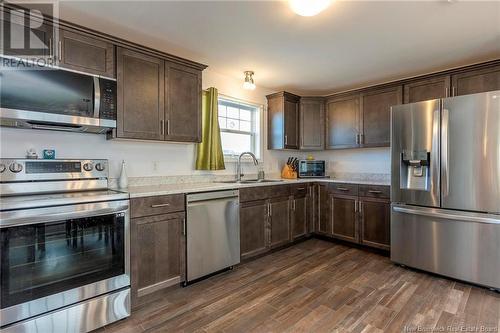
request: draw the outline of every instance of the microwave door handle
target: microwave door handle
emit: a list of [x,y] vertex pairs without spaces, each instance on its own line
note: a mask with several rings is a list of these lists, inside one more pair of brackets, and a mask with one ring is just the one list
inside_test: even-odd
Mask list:
[[95,118],[99,118],[100,110],[100,102],[101,98],[100,94],[101,94],[100,86],[100,82],[99,78],[94,76],[93,78],[94,82],[94,113],[93,117]]

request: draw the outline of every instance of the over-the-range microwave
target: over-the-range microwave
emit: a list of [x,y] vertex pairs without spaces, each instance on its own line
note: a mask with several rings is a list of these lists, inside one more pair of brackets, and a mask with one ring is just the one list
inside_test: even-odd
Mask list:
[[98,133],[104,133],[111,129],[116,127],[116,95],[117,89],[116,80],[104,78],[58,68],[22,64],[16,66],[15,59],[0,57],[1,64],[0,89],[0,125],[12,127],[72,131]]

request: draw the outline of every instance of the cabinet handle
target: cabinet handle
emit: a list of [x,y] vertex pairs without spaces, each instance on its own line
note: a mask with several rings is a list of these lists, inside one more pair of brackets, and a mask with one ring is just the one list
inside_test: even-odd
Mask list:
[[287,135],[285,135],[284,140],[286,146],[287,144],[288,139],[287,141]]
[[383,192],[379,190],[369,190],[368,193],[376,194],[380,194]]
[[295,198],[292,202],[292,210],[295,211],[296,209],[296,202]]
[[273,216],[272,215],[272,207],[271,203],[267,204],[270,205],[267,207],[269,207],[268,211],[269,213],[269,217]]
[[58,42],[58,59],[60,63],[62,60],[62,42],[60,39]]
[[360,142],[359,136],[360,138],[359,134],[356,134],[356,144],[359,144]]
[[183,219],[183,235],[186,236],[186,219]]
[[168,120],[166,121],[167,127],[167,135],[170,135],[170,120]]
[[163,203],[161,204],[153,204],[152,203],[151,208],[156,208],[167,207],[171,205],[168,203]]
[[349,189],[344,187],[337,187],[337,190],[344,191],[349,191]]
[[355,200],[355,213],[358,213],[359,212],[358,205],[358,200]]
[[51,38],[49,38],[49,58],[52,58],[53,56],[53,39]]
[[360,136],[358,137],[360,137],[359,141],[361,141],[358,143],[363,144],[364,142],[364,134],[360,134]]
[[456,89],[454,85],[452,88],[452,97],[456,95]]
[[445,96],[443,97],[449,97],[449,88],[447,87],[445,87]]
[[362,201],[360,201],[358,202],[359,206],[358,211],[361,215],[362,213]]
[[164,135],[164,120],[160,120],[160,131],[161,135]]

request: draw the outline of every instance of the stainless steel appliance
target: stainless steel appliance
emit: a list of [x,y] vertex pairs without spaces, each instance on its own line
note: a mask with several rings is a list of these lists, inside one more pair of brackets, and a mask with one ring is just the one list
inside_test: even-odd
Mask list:
[[186,201],[187,205],[186,233],[187,237],[187,281],[190,282],[199,278],[235,265],[240,262],[240,235],[239,212],[239,190],[234,190],[200,193],[187,195]]
[[391,259],[395,262],[458,279],[494,288],[500,289],[500,99],[500,90],[485,93],[446,98],[392,107],[391,176]]
[[32,332],[36,333],[87,332],[130,315],[129,211],[129,194],[108,190],[108,160],[44,160],[0,159],[0,232],[1,236],[0,267],[1,295],[0,302],[0,325],[2,332]]
[[0,66],[2,74],[1,78],[0,101],[0,125],[11,127],[99,133],[104,133],[111,129],[116,127],[116,80],[94,76],[57,68],[28,66],[27,68],[20,66],[18,60],[0,57],[1,62]]
[[300,160],[298,170],[298,178],[326,178],[326,162],[323,160]]

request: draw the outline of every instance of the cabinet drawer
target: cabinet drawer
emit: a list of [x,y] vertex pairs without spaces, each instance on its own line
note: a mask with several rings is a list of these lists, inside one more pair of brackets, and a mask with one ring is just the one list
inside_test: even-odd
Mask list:
[[292,194],[295,198],[299,198],[307,196],[309,191],[309,184],[301,184],[299,185],[291,185],[291,196]]
[[290,195],[290,185],[274,185],[272,186],[259,186],[248,188],[244,188],[240,189],[240,202],[244,202],[251,201],[266,199],[281,197],[285,197]]
[[354,184],[338,183],[334,184],[330,184],[329,188],[331,193],[338,194],[348,195],[353,196],[357,196],[358,194],[358,185]]
[[359,196],[361,197],[365,197],[384,198],[389,199],[390,197],[390,187],[388,186],[372,185],[359,185]]
[[132,218],[177,212],[184,211],[185,209],[184,198],[184,194],[177,194],[173,195],[153,196],[152,197],[136,198],[131,199],[131,216]]

